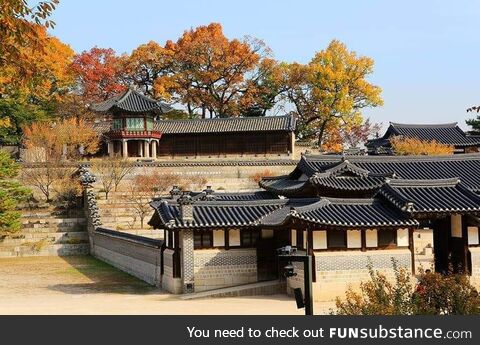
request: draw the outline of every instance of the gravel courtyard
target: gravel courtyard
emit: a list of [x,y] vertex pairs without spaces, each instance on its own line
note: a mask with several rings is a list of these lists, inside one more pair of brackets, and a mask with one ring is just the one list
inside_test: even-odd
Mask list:
[[[193,300],[182,300],[177,296],[162,292],[112,267],[89,256],[77,257],[39,257],[0,259],[0,314],[291,314],[303,314],[303,310],[297,310],[293,300],[284,295]],[[316,313],[328,311],[330,304],[316,305]]]

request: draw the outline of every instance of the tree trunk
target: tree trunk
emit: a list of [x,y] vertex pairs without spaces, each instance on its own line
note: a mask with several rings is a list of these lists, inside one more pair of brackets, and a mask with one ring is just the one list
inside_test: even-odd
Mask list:
[[320,131],[318,137],[318,142],[319,150],[322,151],[323,137],[326,126],[328,121],[324,121],[321,126],[320,129]]

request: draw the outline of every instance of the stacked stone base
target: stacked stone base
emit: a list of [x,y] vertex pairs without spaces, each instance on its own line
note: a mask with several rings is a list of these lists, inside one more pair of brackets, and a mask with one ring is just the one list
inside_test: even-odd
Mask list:
[[[368,265],[372,264],[373,270],[382,272],[390,279],[394,279],[394,273],[392,259],[395,261],[398,268],[403,267],[411,273],[411,252],[407,249],[394,249],[390,250],[374,250],[365,252],[357,251],[335,252],[315,252],[316,280],[313,284],[313,296],[315,301],[331,301],[338,297],[343,298],[346,290],[350,287],[355,290],[359,288],[361,282],[366,281],[370,279]],[[295,262],[295,271],[298,275],[288,279],[287,286],[287,293],[291,295],[294,288],[302,288],[303,291],[304,278],[303,265]]]

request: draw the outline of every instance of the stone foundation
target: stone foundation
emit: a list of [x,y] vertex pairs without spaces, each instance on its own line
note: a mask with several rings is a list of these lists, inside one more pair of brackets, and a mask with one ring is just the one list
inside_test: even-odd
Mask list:
[[227,250],[221,249],[203,249],[194,251],[194,272],[195,292],[204,291],[233,286],[253,283],[257,281],[257,260],[256,249],[251,248],[245,249],[231,249]]
[[[369,272],[367,267],[370,262],[374,270],[378,270],[386,274],[388,278],[393,278],[392,257],[396,262],[398,267],[404,267],[411,272],[411,252],[407,249],[394,249],[390,250],[373,250],[365,252],[357,251],[333,252],[315,252],[316,280],[313,284],[313,296],[315,301],[331,301],[338,297],[344,297],[344,292],[350,287],[357,289],[362,281],[366,281],[370,279]],[[288,278],[287,289],[288,294],[292,294],[294,288],[303,288],[303,264],[294,262],[296,277]]]

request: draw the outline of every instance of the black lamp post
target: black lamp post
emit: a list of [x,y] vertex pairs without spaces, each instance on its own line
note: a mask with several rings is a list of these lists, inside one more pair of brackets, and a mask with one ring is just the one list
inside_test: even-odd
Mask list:
[[313,315],[313,307],[312,284],[312,257],[309,255],[297,255],[297,251],[295,247],[288,246],[280,248],[277,250],[279,258],[289,262],[284,268],[284,275],[286,278],[298,275],[294,271],[294,267],[291,262],[302,262],[304,267],[304,299],[301,293],[301,289],[295,289],[295,296],[297,303],[297,308],[305,308],[305,315]]

